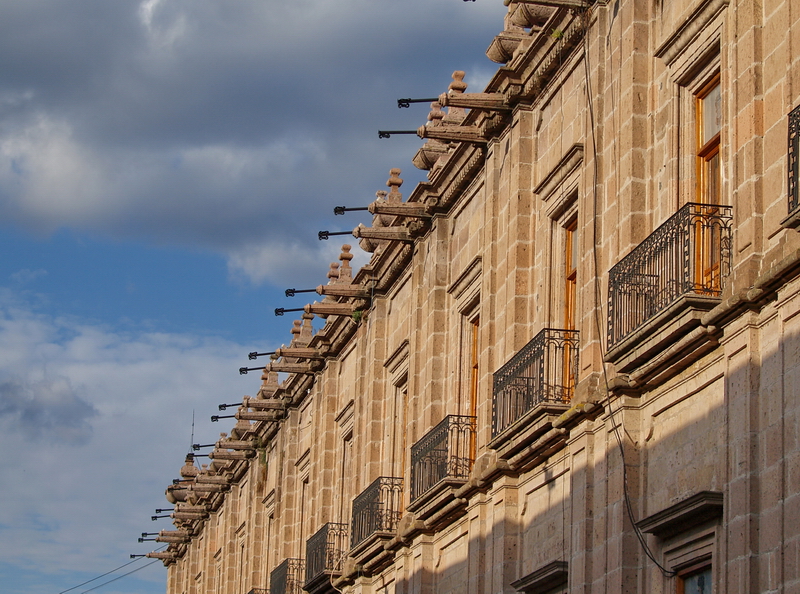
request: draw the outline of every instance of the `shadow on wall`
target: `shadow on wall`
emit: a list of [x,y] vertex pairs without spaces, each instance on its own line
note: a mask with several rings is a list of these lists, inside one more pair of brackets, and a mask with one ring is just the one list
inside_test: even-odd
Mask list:
[[[732,342],[689,367],[679,378],[637,398],[627,398],[614,419],[624,421],[628,493],[636,522],[673,509],[678,516],[669,533],[643,535],[656,560],[670,569],[709,567],[715,591],[765,591],[798,580],[797,571],[787,564],[785,551],[800,544],[800,528],[789,521],[784,510],[800,507],[800,477],[789,475],[788,468],[800,468],[800,453],[797,449],[799,418],[795,386],[800,387],[798,368],[800,341],[794,332],[765,342],[762,335],[760,356],[746,341],[738,351]],[[395,573],[359,578],[381,594],[618,591],[654,593],[675,591],[677,577],[665,577],[645,554],[626,510],[620,450],[607,417],[575,428],[570,445],[520,479],[502,478],[484,495],[474,496],[465,518],[438,532],[435,538],[417,537],[413,547],[395,556]],[[705,492],[722,493],[721,515],[711,516],[678,511],[694,494]]]

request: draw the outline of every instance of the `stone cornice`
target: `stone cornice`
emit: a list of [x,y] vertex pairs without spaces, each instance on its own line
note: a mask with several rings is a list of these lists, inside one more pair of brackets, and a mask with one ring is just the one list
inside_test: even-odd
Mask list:
[[711,491],[702,491],[677,503],[638,522],[637,526],[644,532],[653,534],[662,539],[672,536],[699,524],[718,519],[722,516],[723,508],[723,493]]
[[729,4],[729,0],[707,0],[699,5],[683,22],[656,50],[654,55],[664,60],[667,65],[671,65],[707,27]]

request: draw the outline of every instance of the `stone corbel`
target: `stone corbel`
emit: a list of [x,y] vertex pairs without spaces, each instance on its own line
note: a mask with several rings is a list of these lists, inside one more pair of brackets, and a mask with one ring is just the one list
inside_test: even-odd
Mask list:
[[246,409],[247,408],[258,410],[285,410],[285,402],[281,399],[263,399],[244,397],[243,400],[242,407]]
[[454,142],[464,142],[472,144],[484,145],[487,144],[487,140],[478,126],[453,126],[441,125],[436,127],[428,126],[422,126],[418,129],[417,133],[420,138],[427,139],[433,139]]
[[512,4],[516,9],[510,9],[509,17],[512,24],[518,26],[539,30],[542,28],[553,14],[554,8],[548,6],[536,5],[529,3],[517,2]]
[[239,419],[255,421],[277,421],[282,419],[284,415],[284,409],[278,410],[270,410],[242,411],[236,413],[236,417]]
[[439,97],[439,103],[443,106],[448,106],[490,111],[510,111],[511,107],[508,98],[505,93],[442,93]]
[[369,212],[373,214],[392,215],[404,217],[428,219],[433,218],[427,205],[423,203],[408,203],[394,204],[373,202],[368,207]]
[[546,7],[576,9],[586,9],[593,3],[587,0],[504,0],[504,5],[507,6],[514,4],[528,4]]
[[[339,297],[366,298],[370,297],[370,290],[361,285],[346,284],[338,285],[330,285],[321,285],[316,288],[316,291],[319,295]],[[278,355],[285,356],[303,358],[324,358],[324,355],[321,354],[317,357],[289,354]],[[286,349],[278,349],[278,353],[282,352]],[[311,351],[315,349],[305,349]]]
[[319,361],[309,361],[307,362],[292,363],[286,362],[273,362],[267,365],[267,371],[300,374],[313,374],[323,368]]
[[253,442],[244,440],[236,440],[227,439],[216,442],[215,446],[220,449],[239,450],[255,450]]
[[178,529],[180,530],[161,530],[158,535],[160,536],[191,537],[193,533],[189,530]]
[[192,512],[207,513],[210,509],[205,505],[199,505],[181,504],[176,507],[175,511],[180,512]]
[[208,512],[196,512],[180,511],[176,511],[171,514],[171,518],[178,520],[202,520],[208,517]]
[[152,551],[154,552],[147,553],[146,556],[148,558],[173,561],[177,559],[177,554],[172,551]]
[[[188,490],[191,492],[203,494],[208,493],[220,493],[228,490],[228,485],[221,485],[201,483],[188,486]],[[196,519],[198,516],[193,515],[187,519]],[[189,512],[175,512],[175,514],[182,513],[191,513]],[[180,518],[184,520],[188,518]]]
[[251,450],[237,450],[229,451],[225,450],[213,451],[208,454],[209,458],[213,460],[246,460],[254,456],[254,450],[250,449]]
[[200,475],[195,479],[196,483],[214,484],[223,485],[229,485],[231,481],[230,475],[225,476],[211,475]]
[[307,304],[304,309],[306,313],[320,315],[327,315],[351,317],[354,312],[358,309],[354,304],[348,303],[313,303],[311,304]]
[[495,37],[486,52],[487,57],[492,61],[496,63],[505,64],[511,60],[515,52],[523,41],[530,41],[531,37],[521,29],[518,31],[503,31]]
[[187,536],[173,535],[160,535],[155,538],[156,542],[168,543],[181,544],[189,543],[191,540],[191,538]]
[[368,239],[409,242],[413,241],[406,226],[380,227],[366,227],[361,225],[353,230],[354,237],[361,239]]

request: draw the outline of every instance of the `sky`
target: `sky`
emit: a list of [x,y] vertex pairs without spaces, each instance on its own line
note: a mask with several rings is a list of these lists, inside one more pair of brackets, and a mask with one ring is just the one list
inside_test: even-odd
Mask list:
[[[318,230],[343,231],[370,220],[356,213],[333,217],[333,206],[366,206],[385,185],[392,167],[401,167],[406,197],[424,176],[410,161],[422,141],[413,135],[378,140],[377,129],[415,129],[426,122],[427,105],[397,110],[396,98],[434,97],[447,90],[453,70],[465,70],[469,91],[480,92],[497,69],[484,52],[503,25],[503,0],[35,0],[0,0],[0,435],[0,582],[6,594],[164,593],[166,569],[142,559],[105,578],[74,587],[155,548],[156,542],[137,543],[140,533],[170,528],[169,520],[151,521],[155,508],[170,506],[163,496],[192,442],[211,443],[229,426],[209,422],[219,403],[235,401],[259,388],[259,373],[237,374],[251,350],[267,351],[289,342],[293,317],[274,317],[275,307],[302,307],[309,299],[284,297],[285,288],[313,288],[322,283],[344,240],[318,241]],[[356,268],[368,260],[354,245]],[[134,570],[133,574],[93,590],[107,580]]]

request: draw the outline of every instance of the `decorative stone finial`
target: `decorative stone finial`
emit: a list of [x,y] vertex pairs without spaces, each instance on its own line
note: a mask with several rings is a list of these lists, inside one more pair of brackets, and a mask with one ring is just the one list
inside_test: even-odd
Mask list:
[[399,190],[399,187],[403,184],[403,180],[398,176],[402,171],[398,168],[392,168],[390,171],[390,176],[386,183],[390,190],[387,197],[387,203],[398,203],[402,201],[402,195]]
[[[273,372],[266,369],[262,375],[262,384],[258,392],[257,397],[261,399],[266,399],[273,398],[279,389],[278,376],[277,372]],[[271,358],[273,360],[277,360],[277,358],[274,354]]]
[[303,322],[302,331],[296,344],[296,346],[307,346],[313,337],[313,328],[312,323],[314,319],[314,314],[304,312],[302,315]]
[[342,284],[351,284],[353,276],[350,262],[354,256],[350,253],[351,245],[345,243],[342,247],[342,251],[339,257],[342,263],[340,268],[338,281]]
[[185,479],[190,479],[198,475],[198,470],[194,463],[194,457],[192,454],[188,454],[185,459],[185,463],[180,470],[180,476]]
[[468,85],[463,80],[465,76],[465,71],[454,71],[452,75],[453,80],[448,87],[451,92],[462,93],[467,89]]
[[302,324],[301,320],[294,320],[293,322],[293,326],[291,330],[291,334],[293,335],[293,339],[300,335],[301,331],[301,324]]
[[427,118],[431,126],[436,126],[441,124],[441,120],[444,118],[445,114],[442,110],[442,105],[437,101],[431,103],[431,110],[429,113]]
[[[447,114],[442,120],[442,124],[459,125],[463,121],[466,116],[466,111],[462,108],[449,106],[448,108]],[[451,94],[463,94],[468,85],[463,80],[465,73],[464,71],[454,71],[451,78],[453,79],[448,88],[448,92]]]
[[337,281],[340,275],[339,268],[340,264],[337,262],[333,262],[330,264],[330,268],[326,276],[329,280],[328,282],[329,284],[333,283]]

